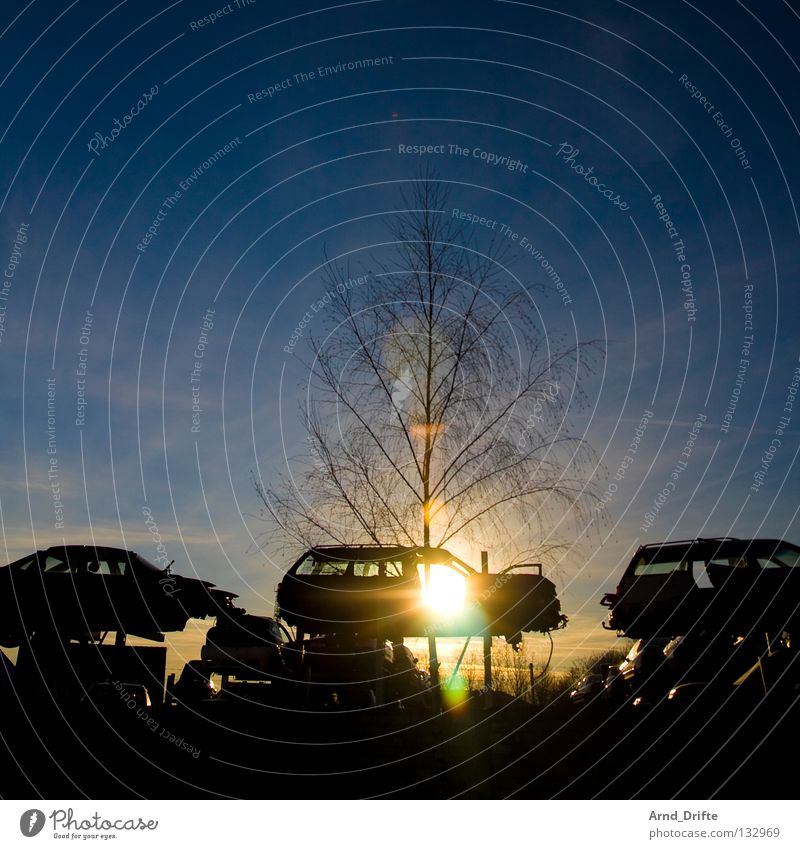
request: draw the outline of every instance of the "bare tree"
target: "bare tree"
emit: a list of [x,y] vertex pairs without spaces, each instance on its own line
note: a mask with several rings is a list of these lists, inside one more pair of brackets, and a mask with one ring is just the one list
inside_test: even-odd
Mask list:
[[588,446],[570,432],[568,413],[584,401],[580,383],[600,351],[596,344],[568,345],[541,332],[532,287],[523,285],[510,271],[505,260],[511,243],[499,236],[481,253],[470,229],[447,209],[448,191],[430,174],[415,182],[392,226],[393,260],[378,260],[366,283],[355,285],[346,265],[326,263],[327,306],[323,313],[324,332],[310,339],[308,398],[300,411],[309,451],[269,486],[254,481],[267,517],[296,540],[308,545],[324,542],[392,542],[441,546],[458,536],[497,543],[522,528],[527,539],[544,540],[544,517],[555,507],[560,514],[586,504]]

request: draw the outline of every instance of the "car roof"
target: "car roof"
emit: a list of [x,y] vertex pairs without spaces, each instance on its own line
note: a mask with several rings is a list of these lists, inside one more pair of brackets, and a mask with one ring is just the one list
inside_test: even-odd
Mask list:
[[417,548],[397,545],[386,545],[364,544],[351,546],[331,545],[316,546],[306,551],[300,559],[303,560],[312,555],[321,560],[369,560],[394,559],[405,556]]
[[131,564],[135,562],[138,569],[160,573],[164,571],[134,551],[107,546],[97,546],[73,544],[52,546],[45,549],[41,549],[17,559],[3,568],[12,568],[36,558],[39,563],[52,556],[69,561],[78,561],[93,558],[101,560],[123,560]]
[[753,538],[745,539],[729,537],[719,537],[717,538],[699,538],[646,544],[639,547],[633,557],[637,558],[647,553],[663,551],[669,552],[675,550],[687,551],[693,549],[736,552],[740,553],[748,549],[752,546],[758,548],[773,548],[783,545],[794,545],[781,539],[765,538]]
[[64,557],[68,560],[92,557],[103,560],[108,559],[119,559],[131,562],[135,560],[146,568],[156,571],[163,571],[134,551],[108,546],[97,546],[74,544],[54,546],[36,552],[37,558],[49,556],[57,556]]
[[768,538],[747,538],[745,539],[733,537],[697,537],[695,538],[676,540],[669,540],[658,543],[650,543],[640,546],[640,550],[682,545],[709,544],[718,544],[722,543],[743,544],[747,545],[755,543],[762,544],[783,544],[785,540]]
[[320,560],[339,561],[373,561],[402,559],[415,554],[431,562],[436,560],[453,561],[474,574],[475,570],[446,549],[420,546],[403,546],[395,544],[388,545],[368,543],[361,545],[328,545],[316,546],[304,552],[302,556],[298,558],[290,569],[290,573],[310,556]]
[[65,552],[68,554],[83,555],[87,552],[95,551],[98,554],[117,556],[122,555],[126,557],[137,556],[135,552],[114,547],[108,546],[98,546],[75,544],[68,544],[51,546],[43,550],[37,551],[37,554],[53,552]]

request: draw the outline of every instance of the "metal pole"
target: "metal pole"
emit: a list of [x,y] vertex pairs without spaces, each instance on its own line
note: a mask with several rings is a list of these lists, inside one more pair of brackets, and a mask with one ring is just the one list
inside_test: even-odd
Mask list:
[[471,640],[471,636],[468,636],[463,647],[456,664],[448,680],[448,688],[452,687],[458,674],[459,670],[464,658],[467,649]]
[[376,705],[380,706],[384,704],[384,688],[386,671],[385,666],[385,639],[379,638],[375,640],[376,649],[375,656],[375,675],[376,675],[374,692]]
[[[483,638],[484,670],[484,688],[488,694],[492,688],[492,668],[491,661],[492,639],[491,634],[485,634]],[[488,551],[481,551],[481,571],[484,576],[489,574]]]
[[[440,703],[440,694],[439,687],[440,683],[439,666],[436,639],[435,633],[428,636],[429,662],[429,667],[431,679],[431,684],[434,696],[435,706],[437,711]],[[431,575],[431,564],[427,561],[424,565],[424,579],[426,588],[430,585]]]
[[530,698],[531,704],[535,704],[535,683],[534,666],[532,662],[529,665],[530,687]]

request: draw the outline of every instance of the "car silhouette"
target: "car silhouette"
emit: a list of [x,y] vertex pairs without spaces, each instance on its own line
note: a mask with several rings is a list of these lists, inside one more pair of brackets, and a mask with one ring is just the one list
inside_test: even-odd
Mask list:
[[217,692],[211,680],[209,671],[203,668],[203,661],[189,660],[184,666],[180,676],[171,691],[170,695],[176,704],[185,707],[195,707],[204,701],[213,698]]
[[656,637],[648,639],[637,639],[618,668],[619,676],[626,699],[648,704],[655,702],[665,696],[669,688],[666,683],[671,684],[665,664],[665,649],[670,641],[665,637]]
[[127,710],[150,708],[152,703],[149,693],[145,685],[137,682],[128,682],[107,680],[93,684],[89,687],[79,702],[83,706],[90,704],[94,705],[101,713],[110,714],[117,712],[121,713]]
[[282,652],[285,636],[273,618],[237,612],[233,614],[220,615],[215,625],[208,631],[205,644],[201,647],[201,659],[204,670],[222,674],[230,674],[242,678],[259,678],[285,674]]
[[204,618],[232,608],[232,601],[237,595],[216,588],[209,582],[173,574],[169,568],[160,569],[133,551],[107,547],[69,545],[53,547],[30,554],[0,569],[0,646],[16,647],[33,634],[54,634],[63,639],[101,632],[113,631],[160,639],[161,632],[183,630],[189,618]]
[[754,631],[778,634],[785,630],[790,631],[800,612],[800,548],[783,540],[717,538],[678,541],[641,546],[633,556],[615,592],[604,595],[601,604],[609,608],[608,627],[633,638],[673,637],[704,629],[714,632],[740,636]]
[[480,573],[443,548],[368,546],[319,546],[304,553],[288,571],[277,588],[277,615],[287,624],[309,634],[357,633],[375,637],[501,635],[513,643],[521,641],[521,631],[551,631],[566,624],[552,581],[539,574],[511,573],[529,564],[520,564],[497,574]]
[[394,682],[394,648],[387,640],[335,634],[316,637],[305,641],[303,648],[301,675],[310,684],[310,705],[334,709],[340,707],[357,709],[376,706],[376,695],[381,685],[387,691]]
[[574,684],[569,694],[570,703],[575,705],[587,703],[604,693],[604,676],[600,673],[591,673],[584,676]]

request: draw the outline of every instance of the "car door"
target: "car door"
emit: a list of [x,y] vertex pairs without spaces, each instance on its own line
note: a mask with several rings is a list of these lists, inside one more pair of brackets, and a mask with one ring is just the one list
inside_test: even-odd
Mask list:
[[84,582],[86,598],[90,599],[95,617],[104,623],[103,628],[112,629],[119,627],[123,630],[136,630],[135,626],[144,627],[153,631],[152,615],[145,595],[147,590],[139,586],[138,582],[132,579],[131,567],[125,552],[108,549],[89,549]]
[[373,559],[365,556],[361,560],[356,556],[360,551],[346,555],[341,551],[334,557],[312,551],[283,578],[278,590],[278,603],[282,619],[313,633],[335,633],[342,631],[368,633],[388,633],[405,626],[409,609],[418,605],[418,587],[415,570],[402,560],[402,553]]
[[335,560],[310,556],[297,569],[294,574],[284,579],[284,584],[288,584],[292,589],[291,598],[291,607],[293,614],[311,622],[318,622],[317,628],[320,633],[335,632],[343,623],[360,619],[359,613],[353,611],[353,601],[351,597],[352,581],[348,581],[348,572],[352,573],[350,560]]
[[793,545],[782,541],[763,541],[758,545],[754,543],[749,550],[750,567],[754,577],[751,604],[759,615],[755,620],[757,624],[771,633],[776,634],[783,630],[792,630],[800,618],[800,549]]
[[58,632],[70,635],[93,630],[96,606],[91,586],[87,586],[87,562],[83,547],[72,546],[65,548],[53,548],[41,553],[37,560],[38,567],[31,576],[40,579],[42,593],[31,592],[31,602],[42,606],[32,613],[43,628],[51,627]]
[[630,564],[618,588],[613,607],[613,619],[616,628],[625,632],[629,637],[651,637],[661,634],[669,636],[685,633],[697,616],[702,589],[697,583],[692,563],[693,555],[688,545],[665,545],[648,547],[637,552]]

